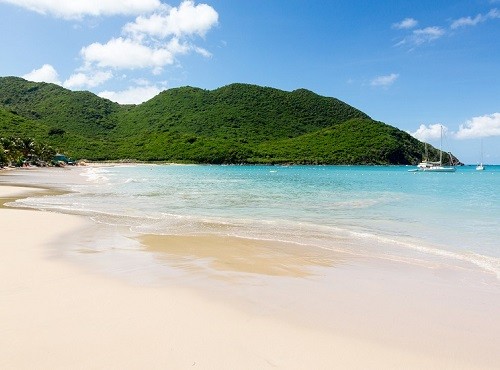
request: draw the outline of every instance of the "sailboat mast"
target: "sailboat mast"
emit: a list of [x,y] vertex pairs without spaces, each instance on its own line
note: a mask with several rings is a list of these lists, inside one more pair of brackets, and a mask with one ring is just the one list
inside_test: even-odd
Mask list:
[[442,163],[442,141],[443,127],[444,126],[440,125],[440,157],[439,162],[441,166]]
[[481,166],[484,162],[483,155],[483,140],[481,137]]

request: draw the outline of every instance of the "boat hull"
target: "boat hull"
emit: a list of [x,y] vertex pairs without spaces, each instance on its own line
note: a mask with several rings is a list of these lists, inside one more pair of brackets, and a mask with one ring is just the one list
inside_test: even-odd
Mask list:
[[408,172],[427,172],[432,173],[437,172],[441,173],[442,172],[456,172],[456,168],[454,167],[432,167],[428,168],[419,168],[408,170]]
[[456,170],[456,168],[452,167],[436,167],[432,168],[424,169],[420,170],[423,172],[455,172]]

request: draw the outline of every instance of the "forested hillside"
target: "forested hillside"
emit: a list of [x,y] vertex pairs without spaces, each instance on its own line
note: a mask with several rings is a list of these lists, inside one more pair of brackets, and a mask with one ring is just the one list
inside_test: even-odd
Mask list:
[[[287,92],[272,88],[241,84],[232,84],[212,91],[191,87],[176,88],[164,91],[152,99],[140,105],[120,105],[87,92],[74,92],[53,84],[31,82],[15,77],[0,78],[0,136],[28,136],[47,143],[72,157],[93,160],[112,160],[129,159],[151,161],[181,161],[201,163],[282,163],[353,164],[416,164],[422,157],[425,145],[403,131],[372,119],[361,111],[335,98],[324,97],[304,89]],[[431,154],[436,155],[435,149],[431,147]]]

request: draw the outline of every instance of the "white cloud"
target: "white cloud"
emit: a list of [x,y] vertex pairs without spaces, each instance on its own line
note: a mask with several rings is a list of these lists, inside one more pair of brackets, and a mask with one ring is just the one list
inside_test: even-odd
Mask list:
[[126,34],[130,34],[136,38],[140,38],[146,35],[154,37],[164,38],[173,35],[180,37],[187,35],[198,35],[202,37],[214,26],[218,23],[218,13],[210,6],[206,4],[201,4],[195,5],[194,1],[186,0],[181,3],[179,7],[165,8],[165,11],[153,14],[148,17],[140,16],[133,23],[129,23],[124,26],[123,31]]
[[158,94],[163,90],[158,87],[150,85],[151,86],[145,86],[129,87],[128,89],[120,91],[104,91],[98,94],[98,96],[102,97],[121,104],[139,104],[148,100],[152,98]]
[[197,53],[201,55],[206,58],[208,58],[212,57],[212,54],[210,52],[203,48],[199,47],[194,47],[193,50]]
[[487,115],[475,117],[463,124],[459,126],[459,131],[454,135],[458,139],[465,139],[487,137],[496,136],[500,136],[500,113],[497,112],[490,115]]
[[395,23],[391,26],[396,29],[410,29],[416,27],[418,23],[418,21],[412,18],[406,18],[400,22],[396,23]]
[[64,80],[63,86],[70,89],[81,88],[91,88],[96,87],[100,85],[113,77],[112,73],[108,71],[97,71],[92,73],[84,73],[80,72],[72,75],[65,81]]
[[[208,58],[212,56],[209,51],[195,43],[195,37],[204,37],[208,31],[218,24],[218,13],[208,4],[197,4],[192,0],[184,0],[176,7],[169,6],[158,0],[0,0],[2,2],[19,6],[37,12],[67,19],[77,19],[87,16],[122,15],[131,15],[138,16],[133,23],[128,23],[122,28],[121,37],[114,37],[105,42],[95,42],[81,48],[80,53],[83,65],[61,84],[67,88],[75,89],[84,88],[94,88],[120,74],[116,70],[133,70],[148,69],[156,75],[160,74],[166,66],[176,64],[180,56],[192,53]],[[157,87],[147,84],[122,91],[105,91],[101,93],[113,100],[124,102],[140,102],[153,96],[161,90]],[[57,73],[49,64],[24,76],[30,80],[60,83]]]
[[171,40],[168,44],[161,47],[150,47],[129,39],[120,38],[112,39],[105,44],[95,43],[81,49],[81,53],[87,65],[95,63],[97,66],[105,68],[107,67],[121,69],[133,69],[152,68],[157,71],[166,65],[173,64],[175,55],[185,53],[189,50],[188,46],[182,44],[176,39]]
[[426,141],[435,139],[439,139],[441,136],[441,130],[442,128],[444,133],[448,132],[446,127],[441,125],[442,124],[431,124],[427,126],[428,125],[421,124],[419,128],[414,132],[410,132],[408,133],[417,139],[422,141]]
[[[411,30],[413,31],[394,45],[397,46],[407,45],[412,47],[417,46],[437,40],[447,34],[447,30],[445,28],[438,26],[433,26],[424,28]],[[462,27],[473,26],[494,19],[500,19],[500,11],[495,8],[490,10],[487,14],[479,14],[474,17],[463,17],[453,21],[449,27],[453,30]],[[415,27],[418,23],[414,18],[407,18],[402,21],[392,25],[392,28],[397,29],[404,29],[409,30]],[[490,0],[491,3],[500,2],[500,0]]]
[[29,10],[42,14],[49,14],[58,18],[71,19],[78,19],[87,16],[133,15],[143,14],[154,11],[162,6],[160,0],[0,0],[2,2],[22,7]]
[[446,34],[446,32],[443,28],[436,26],[431,26],[433,27],[428,27],[420,29],[414,29],[411,33],[396,44],[395,46],[409,45],[410,46],[417,46],[421,45],[425,43],[429,43],[435,40],[440,38]]
[[195,5],[194,1],[187,0],[181,3],[178,8],[164,5],[153,14],[149,16],[139,16],[134,23],[128,23],[122,28],[123,37],[113,38],[104,44],[97,42],[82,48],[80,53],[84,60],[85,68],[141,69],[150,68],[155,75],[161,73],[164,67],[175,63],[178,56],[194,52],[206,57],[210,57],[212,53],[194,44],[189,36],[195,35],[202,36],[218,22],[218,13],[211,7],[205,4]]
[[477,24],[485,22],[489,20],[496,19],[500,19],[500,12],[496,9],[491,9],[486,15],[478,14],[474,18],[470,17],[463,17],[452,22],[450,27],[453,29],[469,26],[476,26]]
[[418,29],[413,31],[413,42],[418,45],[435,40],[441,37],[445,34],[445,30],[440,27],[435,26],[431,27],[427,27],[423,29]]
[[32,70],[31,72],[21,77],[27,80],[37,82],[44,82],[51,83],[60,84],[59,77],[57,72],[52,65],[48,64],[44,64],[41,68]]
[[387,87],[391,85],[399,78],[399,74],[391,73],[393,74],[383,76],[379,76],[371,80],[370,85],[373,86],[378,86]]

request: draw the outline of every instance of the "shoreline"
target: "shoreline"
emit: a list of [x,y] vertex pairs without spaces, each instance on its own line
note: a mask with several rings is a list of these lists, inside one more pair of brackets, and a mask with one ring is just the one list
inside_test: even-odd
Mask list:
[[[0,365],[5,368],[28,369],[35,367],[58,369],[76,368],[157,369],[168,367],[185,368],[196,366],[202,368],[250,369],[257,368],[325,368],[334,364],[349,367],[366,363],[356,358],[355,352],[364,347],[382,353],[393,367],[406,362],[406,356],[400,356],[389,349],[373,347],[364,343],[302,328],[262,316],[247,315],[226,305],[204,299],[185,290],[171,287],[158,289],[131,285],[84,271],[47,255],[47,247],[61,234],[60,230],[46,231],[51,223],[64,223],[66,232],[75,232],[83,225],[80,217],[37,211],[0,209],[1,224],[9,226],[9,240],[2,233],[2,242],[19,243],[24,247],[5,249],[2,265],[0,290],[2,299],[0,328],[3,334],[0,338]],[[18,220],[25,220],[41,228],[35,233],[26,233]],[[334,347],[336,354],[340,359],[332,358],[331,351]]]
[[[230,256],[212,240],[204,240],[204,245],[212,245],[221,263],[210,266],[214,254],[204,255],[193,249],[189,255],[178,249],[187,241],[170,237],[143,241],[141,252],[151,258],[162,259],[172,268],[172,255],[182,259],[183,264],[177,266],[183,276],[174,278],[166,284],[132,283],[120,274],[111,276],[54,253],[66,233],[79,234],[89,221],[83,217],[50,212],[9,208],[0,208],[0,221],[7,227],[0,237],[5,259],[1,271],[2,300],[8,303],[1,310],[2,317],[9,317],[0,327],[6,335],[1,341],[0,366],[31,369],[34,365],[55,368],[74,367],[75,363],[84,368],[164,368],[168,366],[187,368],[194,364],[202,368],[330,368],[334,366],[346,368],[482,368],[495,367],[500,358],[494,351],[499,338],[494,306],[500,302],[498,287],[483,288],[462,283],[460,272],[442,272],[440,276],[431,271],[389,262],[358,260],[343,261],[338,267],[313,259],[312,274],[304,274],[296,255],[284,255],[274,248],[261,247],[256,254],[269,256],[284,267],[277,272],[251,254],[254,243],[248,246],[245,255]],[[224,272],[225,280],[213,272],[242,262],[253,269],[240,275]],[[28,189],[0,185],[0,198],[22,197]],[[440,340],[450,341],[432,350],[430,345]],[[145,348],[139,348],[131,338],[141,338]],[[316,319],[301,320],[306,313],[318,315]],[[131,358],[132,353],[140,350],[138,358]],[[170,243],[168,252],[161,246]]]

